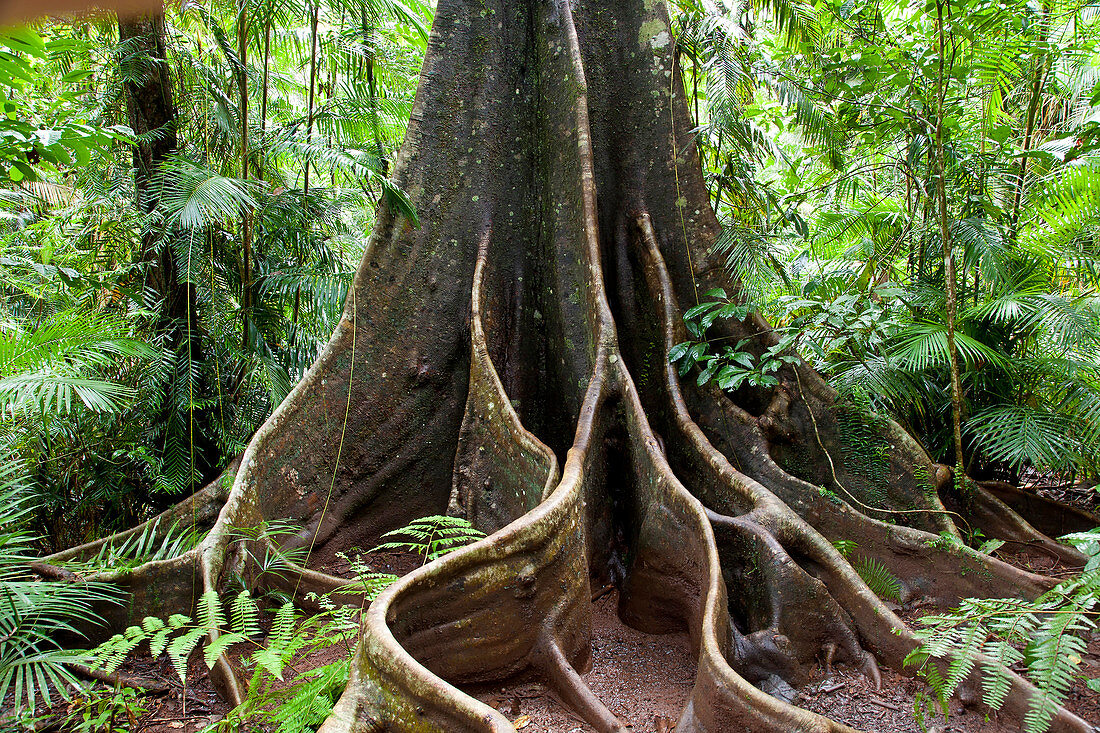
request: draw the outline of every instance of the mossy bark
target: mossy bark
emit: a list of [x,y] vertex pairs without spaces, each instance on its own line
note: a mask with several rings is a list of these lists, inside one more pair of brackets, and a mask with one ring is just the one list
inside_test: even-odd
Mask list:
[[[336,333],[319,360],[252,440],[209,538],[171,571],[199,573],[196,588],[220,588],[229,573],[249,574],[230,529],[272,519],[297,521],[303,529],[284,543],[309,549],[314,558],[370,542],[414,518],[447,510],[467,516],[492,536],[406,575],[369,606],[347,689],[322,731],[508,731],[510,721],[458,687],[536,674],[598,731],[624,730],[577,673],[590,654],[592,588],[617,584],[623,621],[647,632],[686,631],[698,655],[696,684],[677,731],[844,731],[847,727],[770,697],[753,684],[775,673],[796,683],[819,655],[860,667],[877,680],[879,663],[899,669],[915,642],[900,620],[872,593],[831,541],[855,540],[858,557],[879,560],[901,580],[902,602],[926,596],[945,604],[976,595],[1035,597],[1053,582],[963,547],[937,542],[939,532],[957,533],[957,516],[1073,563],[1081,558],[1043,536],[980,486],[955,497],[949,469],[935,465],[910,437],[888,420],[859,415],[858,445],[851,445],[851,408],[802,363],[781,370],[777,387],[728,394],[680,382],[665,355],[683,336],[680,309],[710,287],[738,288],[710,252],[719,231],[701,176],[664,5],[656,0],[441,0],[406,141],[394,177],[416,204],[423,226],[418,230],[384,203]],[[344,580],[305,568],[273,581],[301,593],[338,589]],[[765,322],[756,317],[722,327],[760,352],[777,340]],[[1005,710],[1020,716],[1034,690],[1018,679]],[[228,662],[217,673],[231,701],[244,694]],[[1059,730],[1090,730],[1085,722],[1062,710],[1054,724]]]

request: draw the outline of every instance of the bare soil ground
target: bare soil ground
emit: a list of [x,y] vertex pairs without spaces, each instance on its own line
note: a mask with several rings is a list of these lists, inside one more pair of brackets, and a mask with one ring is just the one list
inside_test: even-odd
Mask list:
[[[611,592],[593,603],[592,668],[583,676],[586,683],[605,705],[633,731],[672,731],[694,683],[696,664],[686,634],[650,635],[625,626],[617,617],[618,592]],[[475,696],[493,706],[531,733],[570,733],[594,730],[560,702],[553,692],[540,682],[530,682],[525,684],[476,692]]]
[[1074,481],[1061,476],[1038,473],[1032,470],[1027,470],[1019,478],[1019,488],[1024,491],[1032,491],[1039,495],[1061,503],[1071,505],[1086,511],[1096,513],[1100,510],[1100,488],[1095,481]]

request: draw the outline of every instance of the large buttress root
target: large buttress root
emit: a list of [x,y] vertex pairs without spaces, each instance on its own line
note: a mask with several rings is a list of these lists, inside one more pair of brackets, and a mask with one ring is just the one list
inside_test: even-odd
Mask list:
[[[328,733],[379,731],[510,731],[509,719],[466,692],[473,685],[537,677],[598,732],[626,730],[581,676],[591,656],[591,589],[615,584],[621,620],[648,633],[686,632],[697,658],[695,683],[677,731],[848,731],[847,727],[771,697],[756,686],[774,675],[797,684],[815,659],[852,664],[877,681],[879,663],[898,669],[916,642],[830,542],[844,538],[902,578],[902,601],[926,597],[948,604],[970,595],[1037,596],[1052,582],[943,539],[966,522],[1072,565],[1081,559],[1039,533],[984,488],[954,496],[951,477],[890,421],[853,412],[804,364],[783,370],[778,388],[728,394],[681,384],[667,361],[668,348],[682,338],[679,309],[711,286],[737,290],[708,252],[719,231],[701,177],[663,5],[649,0],[441,0],[406,141],[394,175],[417,207],[424,228],[417,230],[384,203],[334,337],[306,376],[253,438],[228,494],[196,500],[214,526],[197,550],[118,579],[138,591],[129,616],[176,611],[235,576],[256,587],[339,593],[345,580],[308,568],[344,549],[370,546],[382,533],[420,516],[446,511],[465,516],[491,536],[400,578],[367,609],[348,687],[322,730]],[[309,552],[304,566],[259,574],[252,560],[262,549],[233,530],[288,519],[301,528],[278,542]],[[760,352],[776,340],[766,323],[757,318],[722,326]],[[231,702],[246,694],[230,663],[222,659],[215,675]],[[1005,711],[1020,717],[1035,691],[1017,678]],[[1087,723],[1063,711],[1054,722],[1058,730],[1089,731]],[[152,598],[153,587],[171,589],[170,598]],[[858,452],[871,444],[876,461]]]

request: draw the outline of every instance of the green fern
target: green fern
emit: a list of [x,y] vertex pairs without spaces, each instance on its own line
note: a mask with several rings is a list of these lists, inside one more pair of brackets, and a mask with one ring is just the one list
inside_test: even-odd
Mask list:
[[340,552],[336,555],[347,562],[355,578],[351,586],[357,592],[363,593],[366,600],[373,601],[386,588],[397,580],[398,576],[390,573],[379,572],[373,569],[365,559],[365,555]]
[[404,527],[385,533],[382,537],[393,538],[406,538],[380,544],[374,550],[398,550],[409,551],[421,555],[425,564],[461,547],[483,538],[485,534],[477,530],[467,519],[442,515],[433,515],[414,520]]
[[900,580],[885,567],[881,562],[872,558],[863,558],[855,566],[855,570],[874,593],[881,598],[888,600],[899,601],[901,596],[901,587]]
[[[56,693],[66,698],[77,681],[67,667],[70,663],[87,664],[92,660],[88,651],[63,649],[56,640],[63,635],[82,635],[79,629],[102,621],[93,609],[98,603],[120,603],[120,593],[110,586],[100,583],[44,583],[27,572],[27,564],[37,556],[32,543],[37,539],[25,529],[32,507],[24,465],[6,450],[0,450],[0,700],[11,700],[11,715],[33,714],[40,704],[53,705]],[[0,728],[8,711],[0,712]]]
[[194,527],[182,526],[177,521],[161,533],[161,523],[159,519],[118,542],[105,542],[93,557],[83,560],[69,560],[61,565],[72,572],[85,573],[110,570],[119,571],[132,569],[144,563],[176,557],[197,545],[205,534]]
[[33,330],[13,329],[7,323],[0,331],[0,412],[28,410],[37,413],[72,411],[74,403],[96,412],[118,412],[136,395],[132,388],[103,377],[103,372],[119,359],[147,359],[155,353],[149,346],[129,337],[127,327],[117,319],[68,311],[55,316]]
[[[185,682],[188,658],[209,638],[213,639],[203,647],[203,660],[210,669],[229,650],[250,647],[254,650],[243,659],[254,669],[248,699],[210,730],[233,730],[267,720],[282,733],[303,733],[319,724],[328,715],[347,680],[349,669],[347,658],[295,676],[285,684],[273,685],[274,681],[283,682],[288,665],[297,657],[334,645],[343,645],[349,655],[360,634],[362,607],[336,602],[330,594],[309,596],[323,611],[303,618],[289,600],[274,611],[268,633],[263,637],[260,622],[262,610],[248,590],[241,590],[230,602],[224,602],[216,591],[208,591],[199,598],[195,618],[176,613],[165,621],[151,616],[119,633],[93,650],[93,665],[113,673],[144,643],[154,658],[167,654],[181,682]],[[388,535],[409,537],[408,541],[388,543],[380,549],[407,549],[433,559],[484,536],[463,519],[428,516]],[[265,557],[253,558],[267,568],[286,567],[287,557],[278,546],[278,538],[298,531],[294,524],[266,523],[257,527],[234,530],[241,540],[264,540]],[[357,577],[339,590],[341,594],[361,593],[368,602],[397,579],[396,575],[374,571],[363,556],[342,553]],[[147,541],[136,545],[150,547]]]
[[858,543],[852,540],[833,540],[832,544],[843,557],[848,558],[858,547]]
[[939,700],[946,701],[973,670],[981,654],[983,677],[983,701],[993,709],[998,709],[1004,704],[1011,687],[1010,666],[1024,664],[1026,675],[1039,691],[1025,715],[1024,728],[1029,733],[1041,733],[1047,730],[1054,714],[1065,700],[1075,680],[1080,676],[1079,667],[1086,650],[1086,637],[1096,630],[1096,607],[1100,593],[1100,569],[1094,568],[1069,581],[1064,582],[1034,601],[1018,599],[965,599],[955,611],[923,617],[914,634],[921,644],[905,660],[907,665],[915,665]]

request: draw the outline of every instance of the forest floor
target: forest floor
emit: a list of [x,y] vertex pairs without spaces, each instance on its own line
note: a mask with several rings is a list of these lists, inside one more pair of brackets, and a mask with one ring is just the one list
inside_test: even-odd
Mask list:
[[[695,683],[695,660],[686,634],[650,635],[624,625],[617,616],[618,592],[603,593],[592,604],[592,667],[582,675],[594,694],[633,731],[641,733],[671,733]],[[794,690],[779,679],[764,687],[768,692],[804,708],[865,731],[877,733],[921,733],[914,703],[929,691],[924,683],[883,668],[881,689],[876,690],[860,672],[840,665],[830,670],[819,667],[811,670],[808,683]],[[127,727],[113,729],[133,733],[195,733],[223,719],[230,710],[213,689],[200,654],[190,660],[187,685],[183,687],[166,655],[154,661],[147,656],[130,659],[119,672],[127,677],[168,690],[142,697],[143,711],[136,714]],[[592,730],[539,681],[528,680],[467,690],[498,710],[528,733],[578,733]],[[950,701],[948,718],[930,709],[923,719],[924,730],[946,733],[1002,733],[1019,729],[1004,725],[993,715],[955,700]],[[1087,688],[1083,678],[1074,684],[1065,706],[1092,723],[1100,723],[1100,696]],[[410,552],[369,553],[371,569],[403,575],[418,567],[423,560]],[[1080,491],[1056,487],[1042,490],[1053,498],[1095,510],[1096,489]],[[1059,577],[1070,573],[1048,558],[1020,555],[1004,558],[1031,570]],[[342,647],[331,647],[294,662],[295,669],[302,672],[351,654]],[[1100,636],[1091,639],[1080,669],[1085,678],[1100,678]],[[314,557],[323,572],[349,577],[354,575],[345,556]],[[35,730],[67,732],[59,723],[72,707],[63,703]],[[917,625],[919,617],[937,609],[917,603],[895,611],[910,625]]]
[[[695,663],[687,637],[682,634],[650,635],[623,625],[616,614],[618,594],[611,591],[593,603],[592,666],[583,676],[594,693],[633,731],[640,733],[672,733],[694,683]],[[914,711],[914,701],[928,689],[923,683],[883,668],[881,689],[877,690],[859,671],[840,665],[829,671],[819,667],[811,671],[809,682],[796,689],[783,685],[770,691],[804,708],[864,731],[879,733],[922,733]],[[146,711],[128,728],[133,733],[197,733],[223,718],[229,709],[212,688],[203,660],[196,656],[190,666],[186,694],[167,659],[134,658],[120,671],[129,677],[169,686],[169,692],[145,697]],[[469,690],[473,695],[496,708],[527,733],[579,733],[594,730],[560,702],[553,692],[538,681],[522,681],[511,684]],[[958,699],[950,701],[948,718],[930,710],[923,722],[926,730],[942,733],[1004,733],[1019,730],[974,707],[965,707]],[[1100,695],[1089,691],[1082,679],[1074,686],[1066,706],[1089,721],[1100,724]],[[1100,637],[1090,643],[1081,669],[1088,678],[1100,678]],[[309,659],[300,669],[330,662],[345,651],[334,647]],[[907,623],[913,623],[926,609],[900,610]]]
[[1024,475],[1020,477],[1020,488],[1024,491],[1033,491],[1040,496],[1096,514],[1100,512],[1100,487],[1093,483],[1080,482],[1067,480],[1060,477],[1030,471]]

